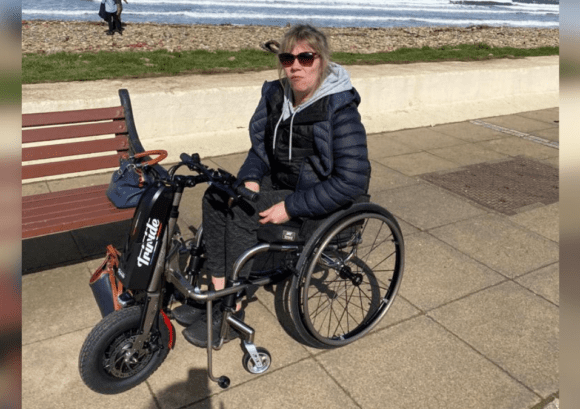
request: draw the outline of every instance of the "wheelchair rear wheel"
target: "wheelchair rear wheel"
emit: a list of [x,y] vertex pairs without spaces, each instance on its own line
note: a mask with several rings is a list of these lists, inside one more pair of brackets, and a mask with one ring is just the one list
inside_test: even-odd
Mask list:
[[306,245],[297,266],[298,274],[294,277],[290,294],[290,306],[294,324],[302,339],[311,346],[321,348],[336,348],[353,342],[366,334],[385,316],[395,297],[401,282],[404,264],[404,243],[400,228],[394,217],[386,210],[376,204],[360,204],[332,217],[317,230]]

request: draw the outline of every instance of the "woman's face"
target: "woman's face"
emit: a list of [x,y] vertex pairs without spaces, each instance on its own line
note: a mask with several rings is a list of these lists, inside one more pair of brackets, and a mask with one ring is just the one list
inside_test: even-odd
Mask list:
[[[310,67],[301,65],[297,57],[294,61],[292,65],[284,68],[285,73],[290,82],[291,87],[295,96],[300,100],[296,103],[300,103],[311,96],[317,88],[321,74],[321,59],[317,54],[314,59],[313,63]],[[304,42],[298,42],[290,52],[295,56],[304,52],[310,52],[315,53],[314,49]]]

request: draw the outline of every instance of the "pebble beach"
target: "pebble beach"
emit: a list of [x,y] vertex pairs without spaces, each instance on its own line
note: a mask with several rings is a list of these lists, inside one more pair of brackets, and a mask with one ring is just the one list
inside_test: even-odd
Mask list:
[[[24,20],[22,24],[22,54],[48,54],[60,52],[80,53],[106,51],[146,51],[165,49],[171,52],[202,49],[210,51],[221,50],[236,51],[242,49],[260,49],[260,44],[270,40],[279,40],[288,27],[264,26],[203,25],[178,25],[123,22],[125,30],[122,35],[116,34],[112,36],[105,35],[108,25],[104,22]],[[321,28],[328,36],[332,50],[340,52],[366,53],[387,52],[402,48],[438,47],[448,45],[485,43],[493,47],[533,48],[559,45],[559,29],[554,29],[473,26],[468,28],[454,27],[373,28]]]

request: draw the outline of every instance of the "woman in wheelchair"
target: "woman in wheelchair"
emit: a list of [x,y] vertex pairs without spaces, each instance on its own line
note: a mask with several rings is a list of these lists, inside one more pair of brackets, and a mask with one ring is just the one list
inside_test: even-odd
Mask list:
[[[202,206],[205,248],[207,260],[205,264],[215,290],[223,289],[231,275],[234,262],[245,251],[257,242],[258,227],[267,224],[281,224],[291,221],[320,219],[367,194],[370,172],[365,131],[358,110],[360,96],[351,83],[347,71],[341,66],[330,61],[330,51],[326,37],[321,31],[309,25],[298,25],[291,28],[282,39],[278,56],[279,80],[264,83],[259,103],[250,123],[251,148],[238,174],[238,183],[260,194],[257,202],[241,201],[231,206],[225,193],[209,187],[204,197]],[[195,346],[207,347],[207,322],[206,309],[188,304],[174,310],[178,320],[190,324],[183,332],[185,338]],[[217,341],[222,319],[220,304],[214,304],[213,331],[212,339]],[[236,306],[236,317],[243,319],[243,311],[239,302]],[[238,335],[231,328],[228,341]],[[250,269],[249,262],[242,271]]]

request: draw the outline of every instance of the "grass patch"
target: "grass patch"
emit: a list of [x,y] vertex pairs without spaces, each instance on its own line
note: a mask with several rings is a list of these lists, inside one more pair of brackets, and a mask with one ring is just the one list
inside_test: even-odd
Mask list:
[[[259,50],[223,51],[212,52],[201,50],[178,52],[169,52],[164,49],[154,51],[140,51],[83,53],[27,54],[22,58],[22,84],[54,82],[85,81],[120,78],[136,78],[190,74],[209,74],[225,72],[235,72],[258,71],[276,68],[275,56]],[[395,51],[370,54],[361,54],[337,52],[333,54],[333,60],[342,65],[407,63],[456,60],[463,61],[503,58],[516,58],[536,56],[559,55],[559,47],[547,47],[532,49],[494,48],[482,43],[474,45],[445,46],[438,48],[402,48]]]
[[345,65],[362,64],[408,63],[419,62],[452,61],[474,61],[491,59],[510,58],[516,58],[557,55],[559,54],[559,47],[544,47],[532,49],[520,49],[508,47],[499,48],[495,48],[483,43],[472,45],[443,46],[438,48],[423,47],[421,48],[402,48],[390,53],[360,54],[348,53],[333,53],[333,60]]
[[21,100],[22,90],[19,72],[8,73],[4,73],[0,74],[0,105],[21,105]]

